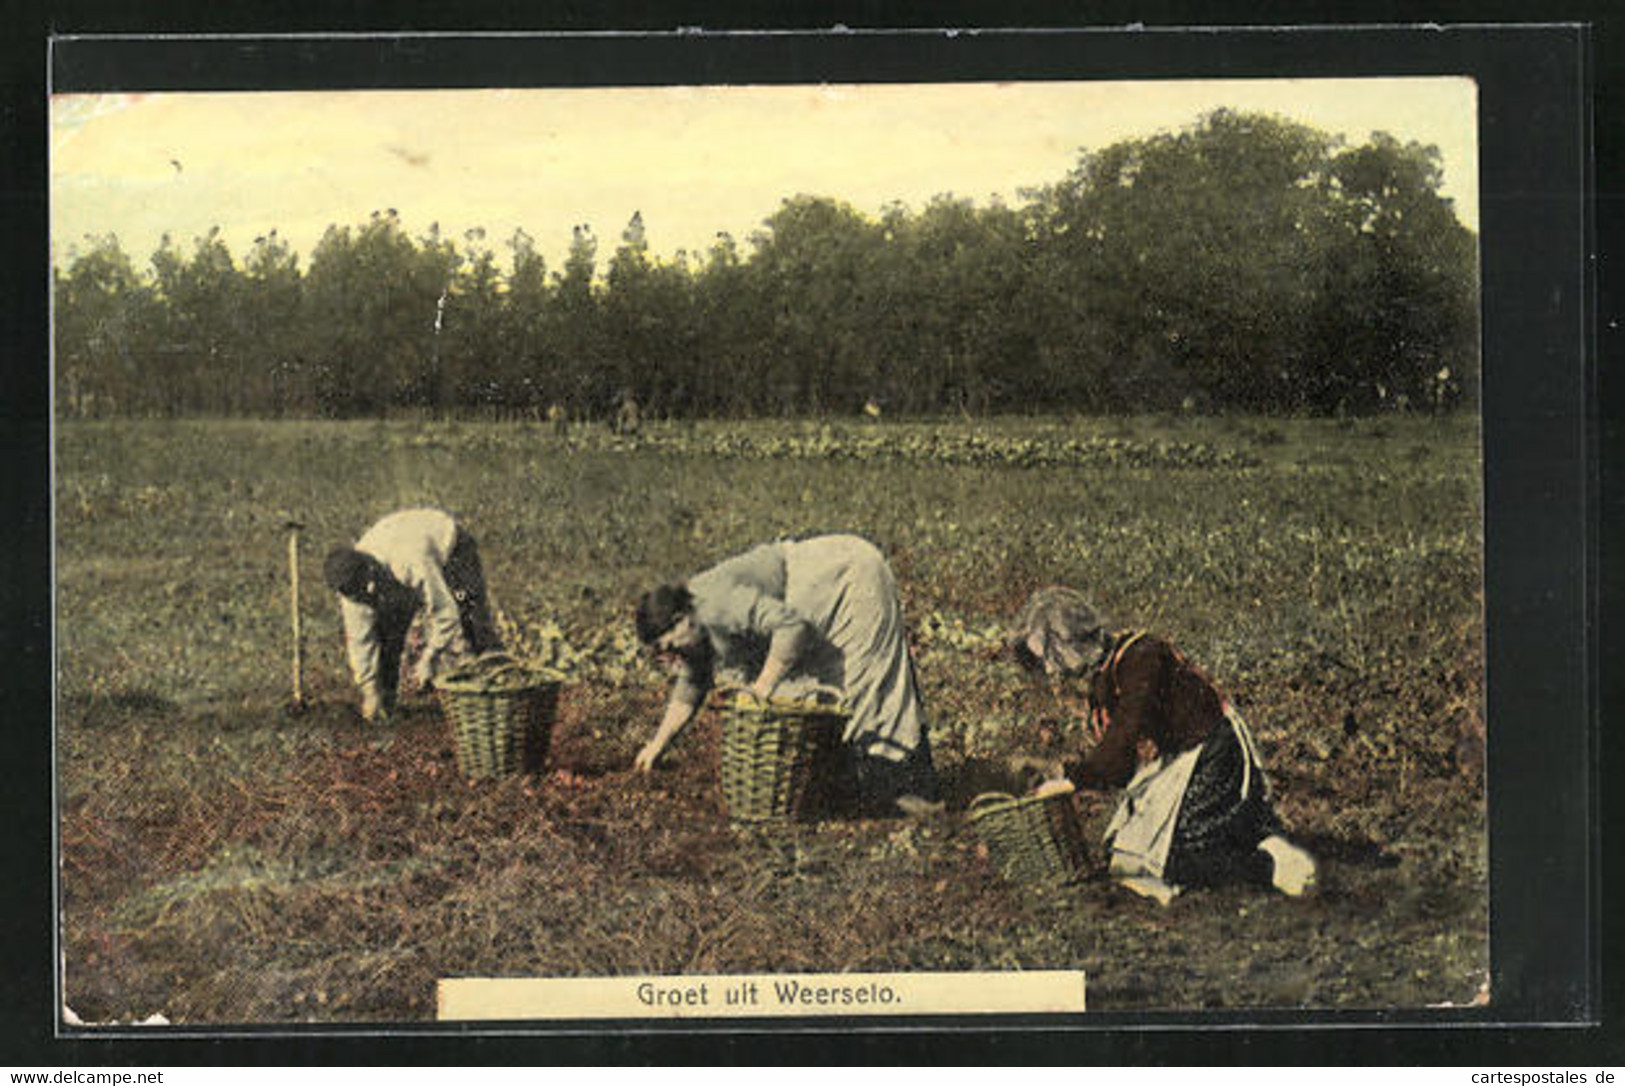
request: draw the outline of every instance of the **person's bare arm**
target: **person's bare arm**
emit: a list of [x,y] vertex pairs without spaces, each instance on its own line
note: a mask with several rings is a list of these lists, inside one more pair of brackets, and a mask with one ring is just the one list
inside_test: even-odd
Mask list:
[[759,698],[764,699],[769,697],[800,656],[810,631],[806,623],[799,621],[792,624],[779,627],[772,634],[768,652],[762,668],[749,690]]
[[691,701],[684,696],[684,689],[680,687],[674,690],[666,705],[656,731],[640,750],[634,761],[634,768],[641,772],[651,771],[658,759],[671,742],[683,731],[695,715],[703,696]]

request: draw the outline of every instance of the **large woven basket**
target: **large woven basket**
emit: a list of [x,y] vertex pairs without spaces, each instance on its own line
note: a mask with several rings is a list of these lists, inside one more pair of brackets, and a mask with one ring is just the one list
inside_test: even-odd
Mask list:
[[755,824],[813,820],[826,810],[830,801],[838,746],[849,714],[832,703],[777,698],[761,701],[744,695],[731,700],[723,716],[720,778],[725,809],[733,822]]
[[973,799],[968,816],[988,850],[991,861],[1004,878],[1017,882],[1065,881],[1076,877],[1086,869],[1087,857],[1082,820],[1076,801],[1076,793],[1070,791],[1018,798],[1002,793],[987,793]]
[[459,770],[466,778],[477,779],[540,771],[546,757],[562,679],[556,672],[525,664],[501,653],[489,653],[435,681],[443,710],[453,726]]

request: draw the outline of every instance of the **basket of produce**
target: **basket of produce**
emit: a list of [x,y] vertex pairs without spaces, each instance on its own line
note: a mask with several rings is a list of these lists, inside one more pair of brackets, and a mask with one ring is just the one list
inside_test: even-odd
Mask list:
[[1087,858],[1082,820],[1072,785],[1066,782],[1052,782],[1034,795],[1019,798],[1003,793],[989,793],[978,796],[972,802],[968,814],[987,850],[991,861],[1004,878],[1017,882],[1065,881],[1077,876],[1085,869]]
[[741,823],[804,821],[816,818],[830,802],[837,751],[849,714],[831,700],[775,698],[763,700],[742,692],[731,699],[723,717],[720,778],[725,809],[732,820]]
[[539,771],[546,757],[562,676],[554,671],[521,662],[504,653],[487,653],[435,680],[441,705],[454,730],[459,771],[466,777],[476,779]]

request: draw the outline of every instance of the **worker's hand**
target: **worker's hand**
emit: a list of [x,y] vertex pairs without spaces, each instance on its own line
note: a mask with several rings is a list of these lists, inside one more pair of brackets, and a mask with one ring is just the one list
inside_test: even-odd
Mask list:
[[766,702],[786,675],[788,668],[787,663],[777,657],[770,651],[768,656],[754,682],[752,682],[749,689],[761,702]]
[[657,760],[663,751],[663,746],[651,740],[641,748],[634,760],[634,769],[644,774],[652,771]]
[[453,674],[473,660],[472,655],[455,649],[446,649],[439,653],[434,659],[421,661],[419,665],[416,678],[418,689],[425,694],[431,693],[437,689],[437,682],[439,677]]
[[1110,715],[1104,708],[1096,706],[1091,708],[1087,716],[1086,731],[1092,743],[1099,744],[1110,725]]

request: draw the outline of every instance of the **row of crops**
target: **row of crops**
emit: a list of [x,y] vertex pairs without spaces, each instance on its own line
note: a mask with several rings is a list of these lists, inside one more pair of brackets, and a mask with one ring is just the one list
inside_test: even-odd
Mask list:
[[575,451],[649,451],[672,455],[751,460],[819,460],[1027,468],[1063,467],[1189,469],[1233,469],[1259,466],[1256,456],[1203,443],[1096,436],[1010,436],[966,431],[872,430],[853,432],[828,427],[809,433],[758,433],[730,430],[706,431],[664,428],[630,436],[595,427],[578,429],[562,436],[542,436],[534,430],[479,430],[466,432],[398,434],[397,442],[410,448],[503,449],[549,440]]

